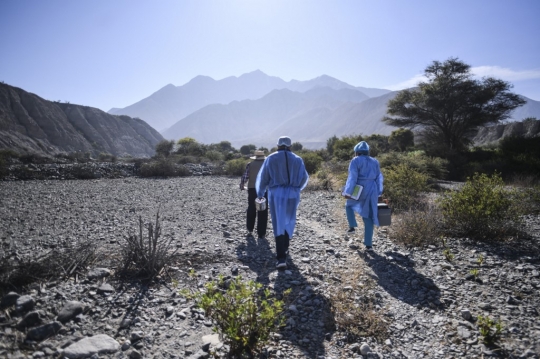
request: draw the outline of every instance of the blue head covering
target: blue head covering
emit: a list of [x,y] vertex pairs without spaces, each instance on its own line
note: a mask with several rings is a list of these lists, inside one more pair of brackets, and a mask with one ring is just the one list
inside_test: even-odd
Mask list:
[[369,145],[364,141],[360,141],[354,148],[354,152],[359,154],[362,155],[368,155],[369,153]]

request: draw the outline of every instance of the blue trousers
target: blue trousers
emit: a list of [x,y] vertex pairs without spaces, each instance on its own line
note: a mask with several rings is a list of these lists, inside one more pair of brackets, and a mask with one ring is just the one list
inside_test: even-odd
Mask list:
[[[374,230],[374,221],[370,218],[362,217],[363,222],[365,231],[364,232],[364,245],[368,246],[372,246],[372,242]],[[350,227],[354,228],[358,226],[355,216],[354,210],[350,207],[346,206],[346,214],[348,222]]]

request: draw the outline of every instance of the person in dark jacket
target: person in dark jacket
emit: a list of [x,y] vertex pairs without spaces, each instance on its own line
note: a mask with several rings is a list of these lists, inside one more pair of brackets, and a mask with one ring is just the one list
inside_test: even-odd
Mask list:
[[[268,213],[268,207],[263,211],[256,211],[255,200],[257,197],[257,193],[255,188],[255,184],[259,171],[263,164],[266,157],[263,151],[257,150],[251,158],[253,161],[249,162],[241,179],[240,186],[240,190],[244,190],[247,185],[248,197],[248,203],[246,223],[246,227],[249,235],[252,236],[254,230],[256,217],[257,219],[257,232],[258,238],[265,238],[267,229]],[[265,197],[267,201],[267,194],[265,193]]]

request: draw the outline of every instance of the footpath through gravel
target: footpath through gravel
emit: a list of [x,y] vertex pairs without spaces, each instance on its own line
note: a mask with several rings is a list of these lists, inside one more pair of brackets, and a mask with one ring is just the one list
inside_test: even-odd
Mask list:
[[[270,358],[471,358],[491,357],[538,358],[540,354],[540,260],[538,256],[540,221],[538,216],[527,217],[527,228],[531,237],[509,245],[491,246],[459,240],[448,241],[455,260],[447,263],[440,247],[408,250],[393,242],[384,228],[375,232],[374,253],[365,253],[360,235],[346,236],[344,203],[337,193],[322,191],[303,191],[298,217],[297,231],[291,243],[289,267],[286,271],[275,271],[274,242],[270,223],[266,240],[246,237],[245,214],[247,193],[239,191],[237,178],[206,176],[168,179],[105,179],[82,181],[26,181],[0,182],[0,228],[1,250],[12,259],[35,258],[79,241],[90,240],[98,244],[100,256],[91,268],[80,268],[68,279],[33,284],[23,291],[4,294],[1,305],[4,309],[0,315],[0,358],[208,358],[210,350],[224,356],[225,349],[204,314],[178,294],[178,289],[193,285],[187,273],[194,268],[198,287],[222,274],[258,280],[279,294],[289,288],[293,289],[286,311],[286,327],[275,335],[266,349]],[[136,230],[139,215],[147,222],[153,220],[159,208],[164,236],[173,237],[180,254],[178,261],[151,285],[120,279],[117,275],[123,238]],[[376,284],[364,286],[377,301],[375,307],[389,325],[387,339],[361,338],[351,343],[336,327],[329,299],[332,293],[361,288],[364,282]],[[474,319],[480,315],[503,321],[504,326],[499,351],[483,345]],[[342,275],[358,272],[359,286],[347,287]],[[477,281],[469,273],[473,268],[480,268]],[[485,260],[480,267],[476,261],[481,254]]]

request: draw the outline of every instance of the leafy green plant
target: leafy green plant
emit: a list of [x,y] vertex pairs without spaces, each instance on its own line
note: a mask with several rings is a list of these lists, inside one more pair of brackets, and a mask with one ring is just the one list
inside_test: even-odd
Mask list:
[[319,155],[314,152],[305,152],[301,154],[301,156],[304,162],[306,169],[306,171],[310,174],[312,174],[318,171],[321,166],[321,164],[323,160]]
[[475,281],[477,280],[479,273],[479,269],[475,268],[474,268],[470,270],[469,273],[474,276]]
[[402,164],[414,169],[419,172],[428,175],[429,178],[436,179],[444,179],[448,174],[448,161],[438,157],[433,157],[426,155],[424,151],[419,150],[405,153],[395,152],[391,152],[383,154],[378,158],[382,169],[384,169]]
[[228,175],[235,176],[239,176],[243,175],[246,166],[248,161],[247,160],[242,158],[237,158],[239,159],[235,159],[227,161],[225,165],[225,173]]
[[481,253],[477,259],[477,262],[480,267],[483,264],[484,260],[484,258],[482,254]]
[[445,258],[448,262],[452,262],[455,256],[454,255],[451,251],[450,248],[446,248],[443,250],[443,254]]
[[420,200],[420,193],[428,191],[427,181],[429,177],[425,174],[405,164],[397,164],[399,165],[391,166],[383,171],[385,181],[384,188],[384,196],[389,199],[392,205],[395,210],[406,210],[411,208],[418,204]]
[[[205,286],[205,292],[196,291],[191,293],[184,290],[181,294],[195,300],[196,305],[204,310],[206,316],[213,320],[215,326],[214,331],[219,332],[224,343],[229,346],[229,357],[241,357],[245,354],[252,358],[254,353],[259,352],[262,347],[269,339],[270,334],[284,324],[284,301],[275,299],[268,288],[263,289],[261,284],[250,280],[244,282],[240,276],[228,281],[221,275],[218,280],[209,282]],[[290,290],[283,294],[288,295]]]
[[477,320],[477,324],[479,331],[483,338],[483,342],[486,344],[493,344],[497,342],[500,338],[502,331],[504,327],[501,320],[495,321],[488,316],[484,317],[479,315]]
[[481,239],[496,239],[515,232],[521,223],[521,217],[522,209],[518,206],[519,202],[517,192],[506,188],[499,174],[489,175],[476,173],[473,177],[469,178],[461,190],[449,193],[440,200],[446,226],[446,230],[453,234]]

